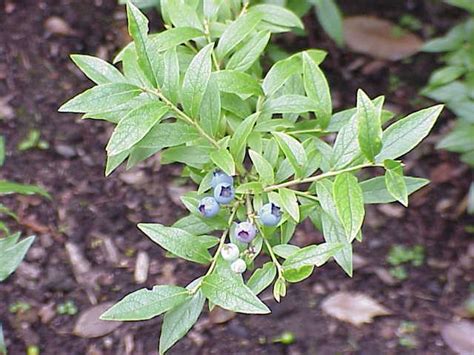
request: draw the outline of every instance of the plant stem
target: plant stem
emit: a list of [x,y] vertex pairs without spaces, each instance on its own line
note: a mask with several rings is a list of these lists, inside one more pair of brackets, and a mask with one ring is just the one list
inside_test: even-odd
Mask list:
[[365,163],[367,164],[362,164],[340,170],[330,171],[329,172],[301,179],[302,178],[289,181],[279,184],[269,186],[264,189],[265,193],[271,191],[278,189],[306,183],[311,183],[329,177],[335,176],[346,172],[350,172],[364,168],[371,167],[375,167],[382,166],[381,164],[369,163]]
[[[205,37],[209,45],[211,42],[211,38],[209,24],[207,20],[204,22],[204,26],[205,32],[204,31]],[[220,65],[215,54],[214,47],[211,52],[211,55],[214,66],[217,71],[221,70],[220,69]]]
[[291,190],[297,195],[299,195],[305,198],[310,199],[315,201],[319,201],[319,199],[315,196],[311,195],[309,191],[303,192],[304,191],[295,190]]
[[283,270],[282,266],[278,260],[272,249],[272,247],[269,242],[265,237],[263,234],[263,233],[259,226],[260,234],[261,232],[262,236],[263,240],[267,248],[270,255],[271,259],[273,263],[277,269],[278,274],[279,278],[284,278],[283,275]]
[[195,127],[199,134],[207,140],[214,146],[217,148],[220,148],[218,142],[212,137],[206,133],[198,123],[181,110],[168,99],[158,90],[151,90],[146,88],[142,88],[144,92],[150,93],[156,96],[166,104],[169,108],[175,112],[178,118],[191,125]]

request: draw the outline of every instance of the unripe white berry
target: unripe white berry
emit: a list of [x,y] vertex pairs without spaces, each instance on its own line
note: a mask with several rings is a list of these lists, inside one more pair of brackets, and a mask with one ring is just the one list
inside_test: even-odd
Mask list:
[[239,256],[240,252],[238,246],[232,243],[228,243],[230,244],[226,244],[222,247],[221,254],[224,260],[229,261],[231,262],[236,260]]
[[244,273],[247,267],[245,262],[244,260],[240,258],[231,263],[231,270],[236,273],[240,274]]

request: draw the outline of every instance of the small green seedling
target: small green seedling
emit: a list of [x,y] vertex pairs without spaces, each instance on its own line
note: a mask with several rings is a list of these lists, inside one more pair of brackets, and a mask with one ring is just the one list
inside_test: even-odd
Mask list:
[[73,300],[68,300],[63,303],[57,305],[56,310],[57,314],[62,315],[66,315],[73,316],[77,314],[78,313],[78,309]]

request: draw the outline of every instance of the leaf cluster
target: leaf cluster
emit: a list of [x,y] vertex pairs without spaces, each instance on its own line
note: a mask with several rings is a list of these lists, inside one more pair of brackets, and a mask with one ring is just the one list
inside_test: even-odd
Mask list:
[[[197,191],[186,193],[181,198],[189,213],[171,226],[147,223],[139,224],[139,229],[171,255],[207,266],[207,272],[186,287],[162,285],[136,291],[126,296],[101,317],[110,320],[143,320],[164,314],[159,353],[164,353],[189,331],[200,315],[206,301],[210,310],[216,305],[235,312],[261,314],[271,311],[257,296],[272,284],[274,298],[278,301],[285,296],[288,285],[306,279],[314,270],[333,258],[348,275],[352,275],[352,244],[363,239],[361,230],[365,214],[365,204],[398,202],[408,205],[408,195],[426,185],[426,179],[403,176],[403,165],[398,159],[419,144],[432,128],[442,108],[438,105],[417,112],[388,124],[394,115],[383,108],[384,97],[372,99],[359,89],[355,107],[334,113],[328,81],[320,67],[327,53],[312,49],[296,53],[275,63],[267,71],[260,62],[272,34],[303,27],[300,18],[284,7],[266,4],[250,5],[246,2],[209,0],[197,1],[167,0],[160,3],[166,30],[156,34],[148,33],[148,20],[132,2],[127,4],[129,31],[133,41],[118,54],[114,61],[121,69],[100,59],[83,55],[73,55],[72,59],[96,85],[64,104],[59,111],[81,113],[85,119],[102,119],[115,126],[107,146],[107,175],[126,160],[128,169],[159,151],[162,164],[180,163],[184,165],[183,173],[198,185]],[[204,218],[197,208],[199,199],[210,191],[213,174],[217,169],[234,176],[236,198],[233,203],[222,207],[216,217]],[[290,243],[297,225],[308,218],[324,236],[324,243],[300,247]],[[220,253],[227,240],[237,245],[251,273],[248,278],[233,272]],[[256,211],[269,201],[282,208],[283,215],[278,225],[271,227],[261,224]],[[233,232],[235,221],[251,221],[260,231],[249,245],[238,242]],[[356,175],[360,170],[375,167],[385,172],[383,176],[361,179]],[[263,264],[255,258],[261,254],[269,256]]]

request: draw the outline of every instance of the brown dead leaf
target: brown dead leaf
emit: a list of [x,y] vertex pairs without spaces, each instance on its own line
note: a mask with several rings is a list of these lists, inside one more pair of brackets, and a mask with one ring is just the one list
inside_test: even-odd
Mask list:
[[348,322],[356,326],[359,326],[364,323],[371,323],[374,317],[379,316],[390,315],[391,313],[388,309],[381,305],[371,297],[362,293],[337,292],[337,293],[331,295],[324,300],[321,306],[323,311],[329,315],[343,321]]
[[75,36],[77,35],[77,31],[73,30],[70,26],[65,20],[61,18],[56,16],[53,16],[48,18],[45,22],[45,27],[47,31],[53,34],[68,36]]
[[223,324],[228,322],[234,318],[235,318],[236,314],[236,313],[223,309],[219,307],[215,307],[210,313],[209,315],[209,319],[212,324]]
[[444,326],[441,331],[442,338],[451,349],[458,354],[463,355],[472,355],[474,352],[474,323],[469,321],[459,321],[450,323]]
[[73,333],[77,336],[85,338],[92,338],[101,337],[108,334],[112,332],[120,326],[123,322],[116,322],[104,321],[99,319],[100,315],[106,311],[107,309],[111,307],[112,303],[103,303],[96,306],[90,308],[81,313],[74,327]]
[[344,20],[344,38],[349,48],[355,52],[365,54],[379,59],[395,61],[408,57],[419,51],[423,43],[419,37],[409,32],[398,33],[398,29],[395,24],[389,21],[371,16],[361,16],[346,17]]

